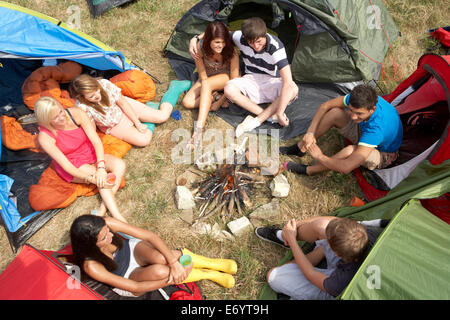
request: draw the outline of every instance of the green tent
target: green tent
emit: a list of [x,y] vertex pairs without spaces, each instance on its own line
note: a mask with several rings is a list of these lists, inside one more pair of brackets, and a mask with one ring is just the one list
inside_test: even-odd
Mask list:
[[[386,54],[399,33],[393,20],[382,0],[361,0],[357,1],[341,0],[203,0],[190,9],[177,24],[164,50],[179,79],[190,79],[186,74],[193,71],[193,61],[188,52],[188,42],[194,35],[202,33],[210,21],[221,20],[228,24],[231,30],[238,30],[243,19],[255,16],[263,18],[271,32],[278,36],[285,45],[294,78],[298,82],[327,83],[338,83],[377,79]],[[191,62],[191,70],[188,69]]]
[[372,300],[391,299],[421,299],[442,299],[446,300],[450,299],[450,265],[449,261],[450,253],[450,226],[446,223],[429,212],[422,206],[419,200],[410,200],[405,204],[385,230],[351,282],[341,296],[342,300],[355,300],[368,299]]
[[[442,164],[433,165],[428,161],[423,162],[404,180],[394,188],[384,197],[359,207],[348,207],[337,210],[333,215],[354,219],[359,221],[379,219],[392,219],[378,239],[351,282],[338,298],[343,300],[380,299],[402,300],[407,299],[450,299],[450,288],[449,284],[450,274],[450,225],[437,217],[423,207],[421,200],[447,196],[450,191],[450,160],[446,160]],[[260,295],[259,299],[277,299],[276,293],[266,284]],[[293,258],[290,251],[283,259],[280,265]]]

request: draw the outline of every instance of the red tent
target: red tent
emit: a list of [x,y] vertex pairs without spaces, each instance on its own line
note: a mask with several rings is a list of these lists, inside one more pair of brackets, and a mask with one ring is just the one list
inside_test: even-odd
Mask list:
[[[38,250],[26,243],[17,256],[6,268],[0,275],[0,300],[103,300],[102,296],[95,292],[86,285],[67,273],[64,264],[52,256],[53,251]],[[75,271],[73,275],[80,274]]]
[[[370,171],[358,168],[354,172],[356,179],[367,199],[373,201],[386,195],[389,191],[410,174],[419,163],[428,159],[432,165],[437,165],[450,158],[450,145],[449,126],[450,104],[450,56],[441,56],[434,54],[425,54],[419,60],[417,69],[406,79],[398,85],[394,91],[383,97],[396,108],[400,115],[403,124],[404,136],[398,160],[386,169]],[[450,197],[448,193],[438,199],[426,200],[424,206],[450,224]]]

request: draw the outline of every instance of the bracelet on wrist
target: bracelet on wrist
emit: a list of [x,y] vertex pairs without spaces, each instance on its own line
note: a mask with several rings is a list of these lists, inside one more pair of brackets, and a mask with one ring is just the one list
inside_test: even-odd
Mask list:
[[102,166],[96,168],[98,169],[96,170],[100,169],[104,169],[106,172],[106,168]]
[[102,163],[105,164],[105,160],[101,160],[97,162],[96,163],[96,167],[98,168],[100,163],[104,162]]

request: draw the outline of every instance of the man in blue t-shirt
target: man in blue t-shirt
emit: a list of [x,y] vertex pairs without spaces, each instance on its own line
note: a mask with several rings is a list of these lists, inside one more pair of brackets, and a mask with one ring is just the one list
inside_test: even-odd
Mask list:
[[[348,95],[335,98],[323,103],[316,112],[306,133],[298,144],[280,148],[280,153],[301,156],[307,152],[318,162],[309,166],[292,162],[284,162],[284,169],[298,173],[310,175],[328,170],[338,171],[347,174],[361,165],[371,170],[385,168],[397,159],[403,136],[403,131],[400,118],[395,108],[381,97],[378,96],[373,88],[367,85],[358,85]],[[333,127],[337,128],[339,133],[353,143],[347,146],[331,157],[324,155],[315,141]]]

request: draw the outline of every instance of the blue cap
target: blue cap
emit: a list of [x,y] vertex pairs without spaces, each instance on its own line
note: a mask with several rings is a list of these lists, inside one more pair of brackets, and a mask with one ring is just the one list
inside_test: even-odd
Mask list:
[[174,110],[171,115],[175,120],[180,120],[181,118],[181,114],[179,110]]

